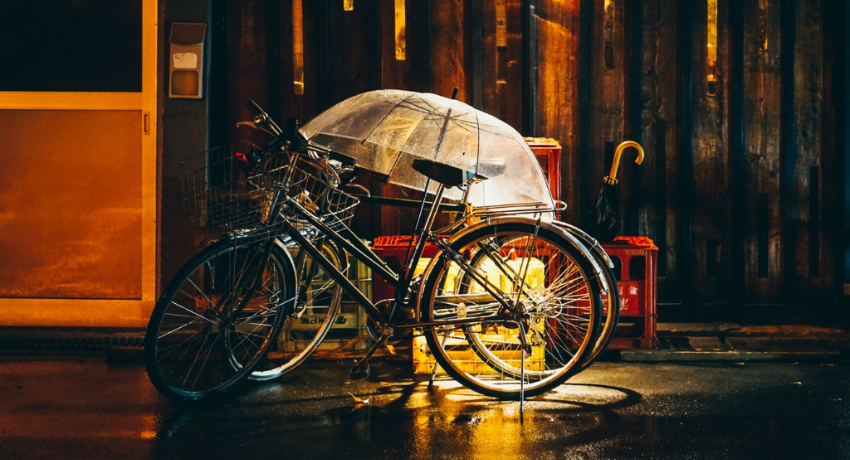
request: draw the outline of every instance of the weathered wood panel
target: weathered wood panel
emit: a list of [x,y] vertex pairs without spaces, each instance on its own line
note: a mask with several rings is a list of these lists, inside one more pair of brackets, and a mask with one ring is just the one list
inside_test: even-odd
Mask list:
[[822,13],[820,0],[795,1],[795,29],[794,92],[796,145],[793,154],[793,179],[788,197],[792,213],[789,225],[795,227],[793,234],[795,284],[800,296],[821,296],[830,291],[833,282],[832,263],[832,250],[823,250],[831,245],[832,235],[825,230],[823,206],[826,192],[837,193],[831,174],[824,174],[824,167],[830,165],[825,161],[823,124],[824,120],[823,87],[824,69]]
[[395,27],[396,17],[396,0],[383,0],[379,1],[380,29],[381,88],[404,89],[415,91],[425,91],[430,89],[430,47],[426,35],[429,31],[425,28],[431,23],[421,19],[430,14],[429,1],[425,0],[404,0],[405,26],[403,34],[406,45],[406,55],[404,60],[397,59],[395,49],[396,31]]
[[780,15],[781,1],[771,0],[766,2],[750,2],[746,4],[744,23],[744,43],[735,46],[743,46],[744,66],[744,117],[745,183],[744,187],[746,212],[740,218],[746,222],[743,229],[745,290],[747,299],[760,302],[776,299],[780,295],[782,282],[782,265],[780,187],[781,160],[780,155],[781,54]]
[[[387,47],[393,48],[393,43],[380,43],[381,31],[379,0],[357,0],[353,11],[345,11],[341,2],[329,2],[326,20],[328,46],[327,51],[328,69],[328,80],[320,89],[329,95],[328,107],[351,96],[374,89],[379,89],[381,84],[381,60],[382,50]],[[320,111],[328,108],[320,106]]]
[[848,191],[845,180],[845,138],[847,130],[844,125],[846,116],[845,112],[846,82],[845,58],[847,31],[845,24],[846,6],[845,2],[824,2],[822,11],[824,32],[824,140],[823,147],[825,167],[824,172],[834,184],[834,192],[825,192],[823,205],[825,230],[831,234],[832,242],[824,246],[826,251],[832,249],[832,264],[824,267],[832,270],[835,278],[833,294],[840,299],[843,294],[843,284],[850,273],[850,269],[845,268],[845,255],[842,250],[850,239],[850,232],[845,231],[843,213],[849,203],[845,196]]
[[[581,139],[582,147],[582,155],[580,166],[582,178],[581,191],[584,203],[589,207],[599,192],[603,179],[609,172],[615,147],[624,139],[624,58],[623,1],[595,2],[592,14],[593,20],[591,27],[590,52],[590,83],[590,107],[587,115],[590,119],[586,139]],[[628,157],[624,156],[618,179],[622,179],[629,174]],[[580,209],[585,220],[587,209]],[[627,182],[621,184],[621,188],[627,190]],[[607,3],[608,9],[607,13],[605,7]]]
[[472,104],[472,78],[471,17],[469,0],[449,0],[431,2],[431,76],[432,92],[446,97],[450,97],[455,87],[459,88],[458,100]]
[[318,94],[325,88],[319,88],[318,67],[319,47],[327,44],[323,36],[320,41],[318,25],[320,21],[325,21],[326,7],[322,2],[313,2],[301,0],[301,19],[302,29],[300,33],[303,50],[303,67],[304,83],[301,95],[296,93],[294,86],[294,34],[299,33],[293,29],[293,0],[283,0],[276,3],[278,22],[270,27],[276,31],[269,39],[276,38],[277,47],[272,50],[273,54],[270,60],[277,59],[277,79],[270,79],[269,85],[272,92],[276,91],[279,99],[279,110],[281,114],[281,121],[285,122],[288,117],[293,117],[303,124],[318,113]]
[[731,219],[731,202],[729,178],[729,142],[728,123],[730,60],[730,36],[728,2],[724,0],[717,0],[717,60],[714,71],[717,80],[714,85],[709,81],[708,18],[708,0],[694,3],[693,51],[694,127],[693,140],[693,240],[692,245],[693,261],[693,290],[699,300],[717,302],[729,301],[731,243],[730,239]]
[[659,290],[665,292],[665,300],[675,299],[678,285],[676,262],[677,213],[678,155],[677,131],[678,121],[678,76],[677,4],[676,0],[642,0],[642,22],[643,49],[634,51],[642,53],[640,70],[643,75],[640,94],[634,103],[641,103],[640,120],[635,132],[646,153],[639,185],[643,190],[643,201],[639,203],[639,234],[650,236],[659,248]]
[[[235,122],[251,119],[253,115],[246,104],[247,100],[253,100],[265,107],[269,106],[266,64],[268,59],[267,40],[266,6],[264,0],[249,0],[245,1],[227,1],[227,19],[228,103],[230,121],[227,128],[230,134],[230,139],[251,138],[245,130],[235,128]],[[261,141],[260,136],[256,136],[255,140]]]
[[579,121],[578,98],[580,7],[580,0],[571,0],[563,2],[540,2],[538,6],[538,92],[537,96],[538,114],[538,135],[558,140],[562,145],[561,164],[561,200],[568,204],[568,208],[562,215],[562,220],[578,224],[580,215],[579,180]]
[[[531,135],[551,136],[562,143],[562,196],[570,205],[563,219],[580,224],[599,190],[617,144],[628,137],[642,142],[647,154],[644,165],[636,166],[629,151],[621,162],[621,213],[627,233],[651,236],[659,246],[660,302],[711,303],[775,303],[835,295],[843,266],[838,254],[845,238],[833,215],[840,215],[845,178],[837,150],[844,137],[835,132],[840,114],[833,99],[845,83],[832,66],[843,66],[847,43],[826,41],[825,36],[839,35],[846,20],[845,6],[821,0],[766,0],[752,1],[718,0],[716,84],[708,85],[707,0],[560,0],[406,0],[406,60],[395,59],[395,0],[356,0],[353,11],[344,11],[342,3],[303,0],[305,94],[292,94],[292,0],[253,0],[227,3],[229,102],[233,121],[245,118],[244,101],[250,97],[278,112],[305,120],[336,102],[357,93],[381,87],[428,91],[447,96],[458,86],[459,99],[475,105]],[[410,231],[412,213],[362,208],[356,226],[366,237]],[[372,192],[399,197],[400,190],[372,183]]]
[[[398,60],[396,54],[396,0],[381,0],[380,5],[380,28],[381,88],[404,89],[415,91],[424,91],[430,84],[430,69],[424,66],[430,64],[430,49],[426,48],[427,44],[423,38],[425,34],[424,28],[428,25],[428,21],[416,20],[430,14],[427,1],[419,0],[404,0],[405,24],[404,38],[405,44],[405,60]],[[375,226],[375,219],[365,220],[360,223],[372,222],[371,231],[363,237],[372,238],[379,235],[409,234],[413,231],[416,215],[415,211],[387,206],[382,206],[380,210],[380,226]],[[400,187],[384,184],[378,191],[373,184],[373,193],[378,193],[382,196],[408,198]]]
[[[522,45],[521,0],[495,0],[491,2],[483,2],[481,14],[483,22],[482,27],[483,83],[484,93],[482,110],[499,118],[521,132],[522,128]],[[499,21],[503,21],[503,25],[498,25]]]

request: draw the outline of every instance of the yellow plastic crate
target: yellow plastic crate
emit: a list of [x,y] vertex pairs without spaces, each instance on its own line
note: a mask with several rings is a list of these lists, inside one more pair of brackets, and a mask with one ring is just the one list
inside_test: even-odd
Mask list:
[[[459,348],[450,351],[449,354],[453,361],[458,364],[464,371],[478,373],[495,373],[492,368],[480,359],[474,350],[465,345],[466,341],[461,332],[457,332],[458,338],[449,338],[445,346],[458,346]],[[412,354],[414,374],[432,374],[436,361],[427,344],[425,337],[417,336],[413,338]],[[545,343],[532,346],[532,356],[525,358],[525,369],[541,371],[545,369]],[[500,352],[491,350],[501,359],[518,368],[522,365],[522,357],[519,350],[504,350]],[[484,335],[483,340],[495,341],[500,337],[499,333]],[[444,373],[442,367],[437,373]],[[498,328],[504,333],[504,328]]]

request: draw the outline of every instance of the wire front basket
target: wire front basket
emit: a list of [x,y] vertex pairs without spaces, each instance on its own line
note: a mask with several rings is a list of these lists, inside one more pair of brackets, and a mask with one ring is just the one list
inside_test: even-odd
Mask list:
[[[336,178],[317,162],[299,154],[295,159],[295,163],[290,180],[287,195],[302,208],[312,213],[322,222],[331,229],[336,230],[348,223],[353,216],[354,209],[359,202],[357,198],[346,193],[336,188]],[[308,222],[296,213],[294,206],[290,205],[283,209],[284,217],[301,230],[311,226]]]
[[[234,233],[272,238],[286,230],[287,224],[291,224],[304,231],[310,227],[306,220],[297,217],[292,202],[297,202],[331,228],[337,228],[350,220],[359,200],[337,189],[333,176],[317,163],[299,154],[286,151],[269,152],[247,141],[237,141],[184,159],[182,180],[185,212],[198,224],[217,233]],[[281,217],[269,215],[276,193],[281,190],[285,192],[279,199],[292,198],[281,206]]]

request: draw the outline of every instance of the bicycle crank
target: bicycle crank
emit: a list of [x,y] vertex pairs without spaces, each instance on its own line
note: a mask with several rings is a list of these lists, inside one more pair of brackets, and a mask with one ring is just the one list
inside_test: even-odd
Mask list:
[[[376,321],[371,318],[367,318],[366,327],[368,333],[373,342],[377,342],[383,335],[384,330],[388,324],[382,324]],[[386,318],[390,318],[393,313],[393,307],[395,300],[388,299],[377,302],[375,306],[383,312]],[[409,328],[403,328],[394,332],[388,339],[393,342],[401,339],[410,338],[413,330]],[[401,318],[393,322],[393,324],[402,324],[412,318],[412,309],[406,308],[402,308],[394,315]]]

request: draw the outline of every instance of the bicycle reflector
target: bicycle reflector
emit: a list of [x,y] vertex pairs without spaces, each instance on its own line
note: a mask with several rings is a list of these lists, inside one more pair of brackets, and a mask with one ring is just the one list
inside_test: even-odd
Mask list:
[[247,153],[235,152],[235,156],[238,163],[245,173],[249,176],[253,176],[257,173],[257,168],[261,159],[261,156],[257,154],[253,149]]

